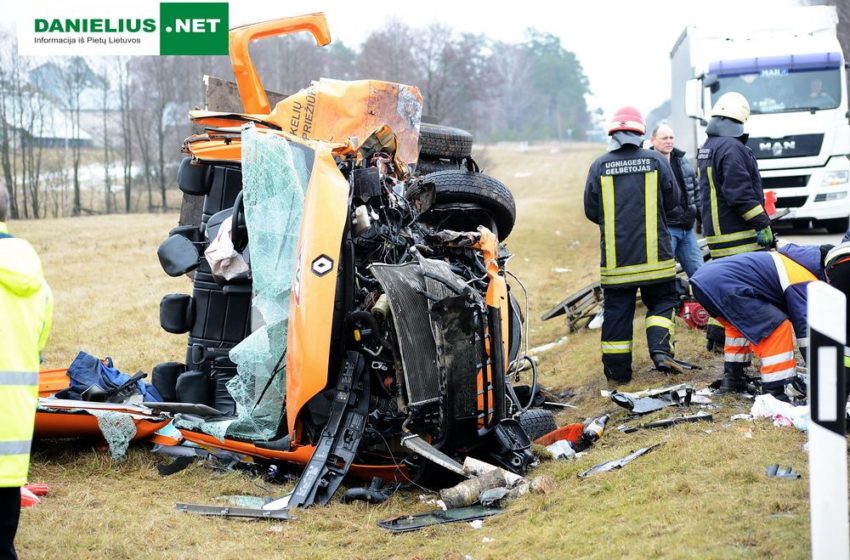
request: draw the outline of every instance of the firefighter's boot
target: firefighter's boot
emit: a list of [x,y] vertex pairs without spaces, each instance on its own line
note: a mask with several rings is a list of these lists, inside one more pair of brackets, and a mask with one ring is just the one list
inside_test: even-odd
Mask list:
[[742,393],[746,391],[747,379],[744,373],[745,364],[739,363],[734,363],[726,362],[724,365],[724,374],[719,389],[715,392],[718,394],[727,394]]

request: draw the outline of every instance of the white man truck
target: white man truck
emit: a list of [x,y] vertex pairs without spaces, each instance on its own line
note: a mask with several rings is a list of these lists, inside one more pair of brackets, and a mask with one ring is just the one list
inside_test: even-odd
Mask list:
[[845,62],[836,34],[837,16],[834,6],[814,6],[772,11],[744,21],[688,25],[671,50],[672,88],[670,123],[677,136],[677,146],[693,158],[705,138],[705,127],[713,105],[724,92],[736,91],[747,97],[752,114],[745,125],[747,143],[757,158],[765,191],[775,191],[777,209],[790,209],[784,219],[793,221],[794,227],[826,227],[831,233],[842,233],[848,229],[850,213],[850,120]]

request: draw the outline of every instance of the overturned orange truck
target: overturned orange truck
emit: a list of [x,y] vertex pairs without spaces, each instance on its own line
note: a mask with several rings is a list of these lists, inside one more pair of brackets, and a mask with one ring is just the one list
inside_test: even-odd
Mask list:
[[[203,197],[202,211],[171,232],[157,252],[167,274],[192,276],[193,294],[167,294],[160,304],[160,320],[165,331],[188,335],[186,361],[160,364],[153,369],[153,382],[166,402],[142,404],[151,415],[137,421],[157,430],[145,437],[165,448],[224,450],[256,462],[294,465],[305,470],[293,496],[293,506],[327,502],[347,473],[407,481],[422,480],[452,466],[440,460],[476,454],[521,473],[531,465],[530,440],[555,427],[550,413],[530,408],[537,384],[535,365],[522,353],[522,312],[505,279],[505,265],[510,256],[502,242],[514,226],[515,206],[509,190],[499,181],[480,172],[470,156],[471,138],[460,130],[421,124],[422,99],[416,87],[370,80],[347,82],[323,79],[271,106],[247,48],[252,40],[305,30],[322,46],[331,40],[322,13],[235,28],[230,33],[230,55],[243,112],[192,111],[191,118],[204,131],[187,138],[177,183],[187,197]],[[68,414],[46,405],[39,410],[40,430],[54,435]],[[533,373],[530,385],[516,391],[511,382],[525,361]],[[430,173],[416,172],[420,151]]]

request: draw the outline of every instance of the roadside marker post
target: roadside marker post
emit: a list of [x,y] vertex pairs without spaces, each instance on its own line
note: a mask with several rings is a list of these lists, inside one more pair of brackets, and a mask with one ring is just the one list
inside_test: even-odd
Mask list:
[[848,473],[846,429],[846,379],[843,361],[846,338],[846,296],[824,282],[813,282],[808,285],[809,392],[808,396],[811,418],[809,429],[809,464],[812,560],[850,559],[850,524],[848,520]]

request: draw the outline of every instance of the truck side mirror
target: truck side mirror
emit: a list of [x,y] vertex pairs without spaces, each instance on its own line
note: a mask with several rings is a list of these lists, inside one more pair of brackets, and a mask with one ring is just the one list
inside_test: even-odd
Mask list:
[[694,78],[686,81],[685,86],[685,111],[688,116],[699,120],[704,124],[706,124],[705,116],[702,105],[703,93],[703,85],[702,80],[698,78]]

